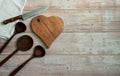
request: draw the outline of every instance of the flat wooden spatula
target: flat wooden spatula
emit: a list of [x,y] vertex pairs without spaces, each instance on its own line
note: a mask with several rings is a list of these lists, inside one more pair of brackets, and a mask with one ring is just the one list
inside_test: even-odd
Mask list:
[[64,24],[63,20],[59,17],[55,16],[48,17],[41,15],[39,16],[38,16],[34,18],[33,19],[31,23],[31,27],[33,31],[45,44],[48,48],[50,47],[53,42],[60,34],[63,30],[64,28]]

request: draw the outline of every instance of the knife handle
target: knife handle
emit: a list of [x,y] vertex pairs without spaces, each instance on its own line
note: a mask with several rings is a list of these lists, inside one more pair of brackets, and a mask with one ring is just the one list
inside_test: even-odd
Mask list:
[[3,21],[3,24],[7,24],[11,22],[13,22],[17,20],[22,19],[22,15],[21,15],[14,17]]

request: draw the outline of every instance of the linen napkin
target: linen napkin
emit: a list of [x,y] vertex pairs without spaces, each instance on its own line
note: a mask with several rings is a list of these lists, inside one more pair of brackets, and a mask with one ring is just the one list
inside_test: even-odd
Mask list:
[[8,39],[13,35],[15,28],[15,24],[19,21],[11,22],[13,23],[9,23],[6,25],[2,24],[3,20],[5,20],[9,18],[17,16],[21,14],[23,10],[24,6],[26,2],[26,0],[0,0],[0,38],[7,39]]

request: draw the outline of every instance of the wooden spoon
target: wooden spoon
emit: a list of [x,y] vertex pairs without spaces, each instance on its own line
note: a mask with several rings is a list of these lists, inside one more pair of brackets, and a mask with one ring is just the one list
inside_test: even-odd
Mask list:
[[1,54],[7,45],[16,34],[24,32],[26,29],[26,27],[24,23],[20,22],[18,22],[15,27],[15,29],[14,33],[6,43],[4,44],[0,50],[0,54]]
[[25,35],[21,37],[20,37],[17,42],[17,49],[7,57],[2,61],[0,63],[0,67],[7,61],[16,53],[19,51],[17,50],[25,51],[29,50],[33,45],[33,40],[30,36],[26,35]]
[[19,71],[32,59],[37,57],[41,57],[45,56],[45,49],[42,47],[38,45],[38,47],[37,45],[34,49],[34,52],[32,56],[22,64],[18,67],[12,72],[11,72],[9,76],[15,76],[15,74]]

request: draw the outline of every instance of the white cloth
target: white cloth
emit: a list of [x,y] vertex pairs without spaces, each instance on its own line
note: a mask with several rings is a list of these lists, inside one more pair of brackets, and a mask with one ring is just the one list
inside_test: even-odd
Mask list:
[[26,2],[26,0],[0,0],[0,38],[7,39],[8,39],[13,35],[15,27],[15,25],[17,22],[17,21],[10,23],[8,23],[7,25],[3,25],[2,23],[4,19],[5,20],[12,17],[20,15],[22,13],[24,6]]

